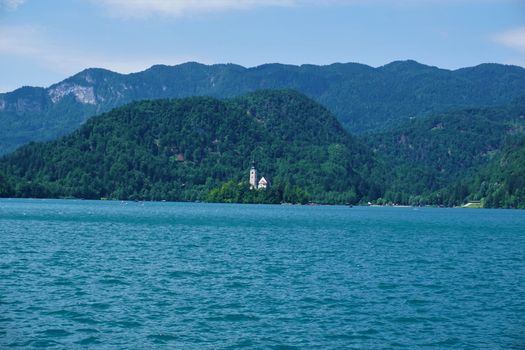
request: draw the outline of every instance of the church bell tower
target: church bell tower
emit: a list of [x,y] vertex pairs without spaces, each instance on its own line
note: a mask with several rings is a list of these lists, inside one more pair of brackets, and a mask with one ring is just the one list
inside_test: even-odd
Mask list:
[[252,165],[250,171],[250,181],[249,179],[250,185],[250,189],[257,189],[257,184],[258,186],[257,179],[257,171],[255,167],[255,161],[252,161]]

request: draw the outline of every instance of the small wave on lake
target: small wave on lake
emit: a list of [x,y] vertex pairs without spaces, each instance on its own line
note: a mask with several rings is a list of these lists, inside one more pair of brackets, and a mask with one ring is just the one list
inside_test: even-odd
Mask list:
[[0,203],[0,348],[90,348],[277,349],[524,349],[525,342],[525,211],[507,210],[485,210],[346,207],[195,204],[191,203],[129,203],[105,201],[47,200],[21,200],[3,199]]

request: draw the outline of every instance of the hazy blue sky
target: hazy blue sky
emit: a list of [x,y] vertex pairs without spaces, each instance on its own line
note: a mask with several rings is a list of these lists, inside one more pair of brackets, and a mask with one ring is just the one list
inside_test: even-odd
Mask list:
[[250,67],[271,62],[297,64],[329,64],[335,62],[357,62],[378,66],[400,59],[413,59],[426,64],[452,69],[488,62],[506,63],[525,66],[525,0],[251,0],[0,0],[0,91],[8,91],[23,85],[47,86],[88,67],[101,67],[124,73],[142,70],[156,63],[172,65],[188,61],[207,63],[235,63]]

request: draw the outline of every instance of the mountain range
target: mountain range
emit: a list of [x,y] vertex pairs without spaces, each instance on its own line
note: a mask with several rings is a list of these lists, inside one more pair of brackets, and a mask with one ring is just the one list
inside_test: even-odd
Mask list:
[[261,89],[294,89],[306,95],[330,109],[345,128],[354,133],[369,133],[388,129],[408,120],[461,108],[493,107],[509,103],[525,91],[525,68],[496,64],[487,64],[455,70],[447,70],[425,65],[410,60],[393,62],[377,68],[355,63],[338,63],[325,66],[269,64],[251,68],[230,64],[205,65],[192,62],[174,66],[156,65],[144,71],[130,74],[121,74],[102,69],[88,69],[47,88],[23,87],[12,92],[0,94],[0,154],[8,153],[29,142],[51,140],[69,133],[76,129],[91,117],[136,100],[198,96],[207,96],[219,98],[233,97]]
[[[46,89],[25,87],[0,96],[0,146],[6,155],[0,159],[0,196],[191,200],[270,203],[289,202],[355,203],[364,202],[454,206],[473,200],[487,207],[525,208],[525,152],[525,77],[523,68],[491,64],[451,71],[425,66],[413,61],[403,61],[376,68],[351,63],[326,66],[266,65],[249,69],[234,65],[203,65],[191,63],[171,67],[155,66],[143,72],[123,75],[100,69],[89,69]],[[256,159],[261,172],[273,183],[268,192],[252,192],[244,181],[251,161]],[[274,87],[293,87],[302,92]]]

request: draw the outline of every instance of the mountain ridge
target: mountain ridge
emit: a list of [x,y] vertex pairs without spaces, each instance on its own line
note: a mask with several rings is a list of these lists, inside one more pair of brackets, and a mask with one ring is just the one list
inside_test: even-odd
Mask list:
[[278,63],[267,63],[255,66],[245,66],[233,63],[228,63],[206,64],[195,61],[190,61],[175,65],[159,64],[155,64],[141,71],[126,73],[122,73],[99,67],[92,67],[86,68],[60,81],[47,86],[24,85],[11,91],[0,92],[0,97],[3,98],[18,94],[23,90],[31,89],[40,90],[48,90],[61,84],[67,82],[78,81],[77,79],[87,74],[92,72],[109,74],[114,76],[127,77],[138,75],[161,68],[163,69],[188,66],[207,67],[235,67],[242,71],[253,70],[261,70],[269,66],[273,66],[295,68],[301,68],[305,67],[312,68],[322,68],[348,66],[361,67],[371,71],[380,69],[387,70],[395,66],[407,67],[406,63],[414,63],[423,69],[429,69],[450,72],[460,72],[476,70],[488,67],[505,67],[521,71],[525,71],[525,68],[517,65],[496,63],[481,63],[473,66],[450,69],[427,65],[411,59],[405,60],[396,60],[377,67],[371,66],[363,63],[353,62],[336,62],[323,65],[309,64],[307,63],[298,65]]
[[418,117],[455,108],[488,107],[506,103],[525,90],[525,69],[517,66],[486,64],[454,70],[447,70],[409,60],[392,62],[376,68],[360,63],[335,63],[328,65],[288,65],[273,63],[248,68],[234,64],[205,65],[193,61],[174,66],[155,65],[141,72],[122,74],[101,68],[89,68],[46,88],[25,87],[0,95],[0,125],[5,126],[0,132],[0,154],[7,153],[28,142],[49,140],[66,134],[76,129],[90,117],[133,101],[147,99],[207,96],[222,98],[238,96],[261,89],[295,89],[329,108],[346,128],[353,132],[363,133],[385,129],[411,117]]

